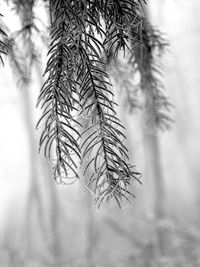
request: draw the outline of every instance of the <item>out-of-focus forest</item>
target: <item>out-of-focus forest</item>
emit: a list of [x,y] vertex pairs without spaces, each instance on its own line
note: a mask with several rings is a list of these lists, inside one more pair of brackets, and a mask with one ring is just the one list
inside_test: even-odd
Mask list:
[[[151,23],[164,33],[170,45],[161,60],[165,88],[173,107],[170,116],[175,120],[169,130],[161,131],[151,131],[150,126],[145,124],[145,118],[148,111],[138,109],[131,113],[127,110],[123,92],[115,81],[114,86],[117,93],[119,106],[119,115],[126,128],[128,146],[131,156],[138,169],[142,174],[142,185],[134,184],[131,189],[137,197],[130,202],[124,205],[121,210],[116,204],[102,205],[99,210],[93,204],[91,196],[81,183],[77,182],[71,185],[59,185],[54,182],[51,164],[42,154],[38,154],[38,144],[40,129],[36,131],[35,126],[41,111],[36,108],[37,97],[43,82],[43,74],[47,49],[38,43],[43,51],[41,61],[35,64],[31,79],[25,86],[20,86],[17,74],[13,76],[8,57],[4,57],[5,66],[0,68],[0,204],[0,267],[44,267],[48,266],[57,267],[93,267],[97,266],[114,267],[161,267],[165,266],[174,267],[200,267],[200,261],[200,167],[199,163],[200,155],[200,95],[199,88],[200,80],[199,69],[200,55],[199,51],[200,41],[199,31],[200,23],[200,2],[195,0],[149,0],[148,5],[148,15]],[[18,29],[18,22],[14,15],[7,6],[2,4],[1,8],[4,18],[11,27]],[[46,16],[41,5],[40,8],[41,16]]]

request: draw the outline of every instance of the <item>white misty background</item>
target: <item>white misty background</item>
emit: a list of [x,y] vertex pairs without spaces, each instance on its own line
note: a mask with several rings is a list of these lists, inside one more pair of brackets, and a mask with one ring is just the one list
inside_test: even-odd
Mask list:
[[[149,143],[141,119],[146,115],[139,110],[130,114],[124,111],[119,91],[118,96],[120,116],[127,129],[128,146],[132,157],[142,175],[143,185],[135,184],[133,190],[136,194],[136,198],[131,203],[124,206],[121,211],[116,205],[103,206],[98,210],[92,206],[92,199],[79,182],[68,186],[56,185],[53,180],[50,162],[37,153],[39,132],[34,129],[40,114],[40,110],[36,108],[37,97],[42,83],[42,75],[44,68],[44,64],[34,69],[31,86],[27,90],[16,88],[17,78],[13,78],[7,59],[4,60],[6,66],[0,68],[0,198],[0,266],[42,266],[145,266],[200,266],[200,217],[199,213],[200,197],[200,167],[199,163],[200,155],[200,94],[199,89],[200,79],[199,70],[200,54],[199,50],[200,44],[199,30],[200,26],[200,2],[195,0],[188,1],[184,0],[149,1],[149,15],[152,23],[165,33],[170,45],[162,60],[165,87],[171,102],[174,106],[172,114],[175,121],[170,131],[158,132],[158,147]],[[6,13],[1,10],[12,28],[18,25],[13,14]],[[156,177],[155,165],[159,170],[160,174]],[[158,148],[159,154],[154,153]],[[160,156],[156,160],[155,155]],[[46,52],[44,48],[44,58]],[[160,187],[163,191],[161,195]]]

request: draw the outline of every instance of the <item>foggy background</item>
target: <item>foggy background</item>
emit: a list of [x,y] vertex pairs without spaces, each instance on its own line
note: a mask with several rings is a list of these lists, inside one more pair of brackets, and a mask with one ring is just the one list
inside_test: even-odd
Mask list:
[[[42,79],[45,63],[39,64],[34,69],[31,82],[29,88],[19,88],[17,78],[11,72],[8,59],[4,57],[5,66],[0,68],[0,205],[0,267],[44,267],[49,266],[56,267],[93,266],[118,267],[140,266],[147,267],[168,266],[195,267],[200,266],[200,161],[200,94],[199,90],[200,78],[200,51],[200,2],[196,0],[151,0],[148,4],[148,11],[152,24],[158,27],[164,33],[170,45],[162,59],[164,82],[167,94],[174,107],[171,114],[175,121],[170,130],[166,131],[159,131],[156,140],[151,138],[142,122],[144,114],[140,109],[130,113],[124,110],[123,102],[119,109],[119,115],[127,130],[128,145],[132,160],[142,174],[142,186],[136,183],[130,188],[136,197],[131,203],[124,205],[121,211],[115,204],[104,205],[98,210],[92,204],[92,197],[79,182],[69,186],[56,185],[53,179],[50,161],[44,159],[43,154],[38,154],[38,139],[41,132],[34,129],[41,111],[36,108],[37,97],[42,83]],[[5,13],[3,4],[0,10],[11,27],[17,27],[18,23],[12,14]],[[44,54],[43,63],[47,52],[43,46]],[[120,91],[116,90],[120,100]]]

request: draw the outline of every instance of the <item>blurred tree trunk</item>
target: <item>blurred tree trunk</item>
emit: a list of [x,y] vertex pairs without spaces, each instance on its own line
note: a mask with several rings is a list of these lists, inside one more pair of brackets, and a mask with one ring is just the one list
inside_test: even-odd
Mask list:
[[[97,241],[96,230],[96,223],[94,222],[95,218],[92,203],[92,197],[90,192],[85,192],[84,190],[83,195],[84,200],[83,201],[85,205],[86,217],[86,225],[85,230],[86,228],[86,234],[85,239],[86,237],[85,248],[85,257],[86,263],[88,267],[95,267],[95,259],[94,261],[96,247]],[[81,123],[82,124],[84,129],[85,129],[89,126],[89,122],[88,119],[82,118]],[[92,172],[89,167],[87,172],[89,177],[90,177]],[[93,155],[92,153],[90,157],[94,156]],[[88,163],[84,163],[83,166],[86,164]],[[81,173],[82,177],[84,176]],[[83,182],[87,183],[86,181]],[[89,136],[89,131],[88,134]]]
[[[61,219],[61,215],[59,199],[56,189],[56,185],[54,180],[53,179],[53,172],[51,164],[49,163],[47,159],[45,159],[43,155],[40,155],[40,169],[44,180],[43,180],[45,188],[47,205],[45,205],[47,210],[48,210],[47,215],[47,219],[50,223],[50,230],[49,234],[51,238],[50,247],[49,246],[50,254],[54,261],[54,262],[58,267],[62,265],[62,261],[64,260],[64,252],[62,248]],[[35,63],[35,68],[37,76],[40,86],[41,87],[43,83],[42,78],[42,74],[41,65],[37,63]],[[38,145],[36,142],[36,147],[38,147]]]
[[[41,155],[40,157],[37,150],[38,146],[34,122],[33,113],[31,106],[30,92],[27,84],[27,88],[23,88],[22,93],[22,101],[25,118],[24,118],[27,131],[29,145],[30,145],[29,153],[30,171],[30,181],[26,212],[25,218],[26,222],[26,235],[25,235],[27,243],[26,250],[27,248],[27,259],[31,260],[32,258],[45,260],[46,264],[49,265],[49,261],[58,266],[60,266],[60,260],[62,256],[61,241],[61,236],[59,232],[60,218],[60,213],[58,197],[55,189],[55,185],[52,176],[52,171],[50,165]],[[37,76],[41,86],[41,70],[38,64],[36,66]],[[44,179],[40,178],[41,174]]]
[[92,205],[92,201],[91,195],[87,192],[85,193],[86,209],[86,217],[87,215],[86,222],[86,245],[87,243],[86,250],[86,262],[88,267],[95,267],[94,256],[96,244],[96,229],[94,221],[94,214]]
[[155,119],[154,100],[150,90],[145,90],[145,97],[146,99],[144,115],[145,116],[144,123],[145,121],[144,130],[144,143],[146,159],[145,158],[146,166],[146,173],[153,183],[154,187],[154,193],[153,191],[154,201],[154,211],[155,225],[157,236],[158,245],[161,255],[163,255],[166,253],[166,249],[165,245],[166,237],[164,231],[162,227],[162,222],[165,216],[165,187],[162,169],[161,162],[161,157],[159,139],[157,126],[155,123]]
[[[146,63],[143,68],[143,72],[141,76],[141,86],[144,93],[145,98],[144,117],[144,141],[146,169],[146,175],[150,178],[153,183],[153,200],[155,228],[157,239],[158,252],[159,252],[161,256],[165,256],[167,251],[166,244],[166,237],[165,230],[163,227],[163,223],[165,216],[165,186],[162,167],[161,162],[162,155],[160,149],[160,145],[158,131],[158,125],[156,121],[157,116],[157,109],[156,94],[154,91],[154,72],[150,58],[148,54],[149,52],[144,48],[144,52],[143,56]],[[144,14],[148,21],[150,20],[149,11],[145,6],[144,8]]]
[[[40,235],[44,240],[45,229],[43,213],[42,206],[43,206],[42,201],[40,190],[38,167],[37,145],[36,138],[34,131],[31,103],[29,96],[30,92],[28,87],[22,89],[22,101],[24,112],[25,117],[24,119],[27,131],[28,139],[30,146],[29,151],[30,173],[30,179],[29,192],[27,202],[27,208],[25,217],[26,225],[27,257],[32,257],[32,254],[34,254],[37,248],[35,242],[38,242],[35,240],[36,236],[35,232],[36,228],[40,233],[39,237]],[[37,218],[37,221],[34,220]]]
[[43,178],[46,194],[45,198],[47,203],[46,203],[45,207],[47,211],[47,222],[49,227],[48,232],[48,240],[50,237],[50,240],[48,246],[48,251],[50,259],[52,259],[52,264],[56,265],[57,267],[62,266],[62,261],[64,261],[64,251],[62,247],[62,236],[63,236],[61,232],[63,230],[60,228],[65,226],[65,223],[61,224],[61,217],[60,204],[57,192],[55,183],[53,179],[52,170],[49,163],[48,164],[47,159],[42,158],[40,162],[40,166]]

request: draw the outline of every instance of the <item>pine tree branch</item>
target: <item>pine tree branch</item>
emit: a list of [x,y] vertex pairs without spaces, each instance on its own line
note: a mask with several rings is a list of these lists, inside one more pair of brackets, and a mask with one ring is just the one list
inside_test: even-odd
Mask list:
[[30,82],[30,77],[28,72],[28,68],[27,64],[26,59],[23,55],[22,51],[21,50],[18,46],[17,43],[13,37],[9,37],[8,39],[9,47],[8,55],[13,72],[14,76],[15,76],[18,78],[17,83],[20,88],[23,88],[28,86]]
[[168,44],[164,38],[161,32],[153,28],[147,20],[143,18],[143,24],[142,39],[143,45],[138,44],[136,48],[134,45],[133,51],[133,55],[131,55],[129,62],[132,66],[134,75],[139,72],[141,76],[140,87],[143,92],[147,97],[146,91],[151,99],[147,98],[146,105],[150,101],[153,108],[153,121],[149,122],[151,124],[156,125],[161,129],[167,129],[171,127],[173,120],[168,113],[171,111],[172,106],[164,92],[164,85],[162,81],[162,72],[159,60],[159,58],[165,50]]
[[136,74],[133,80],[133,71],[132,67],[127,63],[128,62],[122,63],[119,59],[115,58],[110,59],[108,65],[109,72],[112,77],[114,81],[114,84],[120,89],[122,98],[122,101],[124,109],[131,113],[137,109],[142,109],[142,99],[139,87],[137,80],[138,80],[138,76],[137,78]]
[[[82,70],[83,75],[81,83],[82,84],[81,93],[83,112],[89,116],[93,125],[84,131],[82,135],[83,139],[85,134],[90,136],[82,143],[83,156],[86,160],[90,158],[90,154],[93,157],[86,166],[83,174],[86,174],[87,169],[93,165],[94,173],[89,177],[88,186],[93,186],[96,197],[95,201],[99,206],[103,200],[109,201],[113,196],[119,205],[122,199],[123,198],[127,198],[127,194],[132,195],[127,191],[127,186],[132,178],[137,179],[138,173],[134,172],[131,166],[126,162],[128,159],[127,150],[123,143],[122,139],[125,137],[118,127],[123,127],[117,118],[116,119],[115,104],[111,97],[112,93],[110,89],[109,77],[105,70],[105,64],[101,61],[102,55],[101,49],[96,50],[95,46],[95,37],[86,34],[87,43],[80,44],[80,47],[82,62],[85,72]],[[89,44],[93,42],[93,45],[87,45]],[[104,48],[103,44],[99,45]]]
[[132,0],[110,0],[105,2],[104,9],[104,16],[106,24],[106,38],[103,45],[107,45],[107,51],[109,55],[111,49],[114,56],[117,56],[119,51],[123,50],[125,55],[126,50],[130,50],[130,41],[135,44],[140,43],[140,38],[139,34],[141,30],[141,25],[140,10],[141,6],[138,1]]
[[74,34],[79,32],[75,30],[77,26],[72,18],[71,12],[66,7],[66,1],[52,1],[52,16],[53,20],[52,27],[52,41],[50,45],[49,58],[45,72],[48,77],[41,90],[38,103],[43,102],[42,106],[46,106],[43,111],[43,115],[39,121],[38,126],[45,119],[44,129],[40,139],[40,148],[43,144],[45,156],[51,157],[51,149],[53,145],[55,145],[56,155],[56,161],[54,169],[54,177],[58,182],[62,182],[67,178],[69,179],[78,177],[77,166],[75,162],[80,156],[80,151],[78,143],[78,139],[80,135],[76,128],[79,123],[74,118],[72,113],[76,112],[77,98],[76,100],[77,83],[75,77],[75,68],[77,56],[76,55],[76,42],[74,38],[76,36],[71,36],[70,30],[74,28]]
[[1,18],[3,16],[0,12],[0,61],[2,64],[3,66],[4,64],[4,60],[3,62],[2,53],[3,55],[7,55],[7,54],[9,50],[9,43],[7,41],[7,35],[4,28],[5,28],[5,25],[2,23]]
[[[138,174],[130,164],[127,150],[124,144],[125,137],[122,131],[123,127],[116,115],[111,86],[105,64],[102,59],[102,55],[105,54],[107,42],[111,43],[112,47],[116,47],[116,51],[121,48],[126,49],[122,40],[128,41],[128,28],[123,29],[128,21],[136,21],[136,1],[114,1],[76,1],[50,0],[50,7],[52,22],[51,42],[49,52],[49,58],[45,72],[46,80],[41,90],[38,102],[43,109],[43,114],[38,124],[39,125],[44,121],[44,129],[40,139],[40,147],[44,146],[45,155],[50,157],[53,146],[56,151],[55,178],[60,181],[64,181],[72,176],[78,179],[77,160],[88,161],[83,172],[86,177],[88,168],[92,166],[93,172],[88,181],[88,186],[94,190],[96,196],[95,200],[98,206],[104,200],[108,201],[113,197],[119,205],[123,199],[127,199],[132,194],[127,190],[132,179],[138,180]],[[91,125],[80,135],[80,124],[77,131],[78,120],[76,118],[78,109],[82,109],[80,115],[86,115],[90,120]],[[113,33],[109,33],[108,27],[114,27],[114,41],[112,41]],[[123,22],[122,29],[120,16],[122,11]],[[83,142],[80,147],[80,136]],[[106,32],[102,25],[106,24]],[[109,11],[107,11],[106,5],[108,5]],[[102,19],[106,19],[103,24]]]

